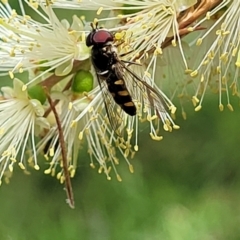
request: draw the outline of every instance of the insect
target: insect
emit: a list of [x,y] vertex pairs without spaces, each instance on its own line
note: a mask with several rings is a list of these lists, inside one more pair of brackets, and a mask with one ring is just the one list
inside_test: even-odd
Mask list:
[[91,60],[96,72],[97,77],[102,93],[107,114],[110,122],[115,131],[119,125],[116,122],[116,116],[117,112],[116,108],[116,104],[120,106],[124,112],[131,116],[137,115],[137,108],[135,103],[142,101],[153,109],[159,118],[161,113],[166,113],[165,106],[164,108],[165,100],[159,89],[156,90],[130,69],[129,64],[137,64],[132,62],[128,62],[120,59],[120,55],[118,53],[117,48],[114,44],[114,34],[105,29],[94,27],[92,23],[92,30],[86,38],[86,44],[88,47],[92,47],[91,52]]

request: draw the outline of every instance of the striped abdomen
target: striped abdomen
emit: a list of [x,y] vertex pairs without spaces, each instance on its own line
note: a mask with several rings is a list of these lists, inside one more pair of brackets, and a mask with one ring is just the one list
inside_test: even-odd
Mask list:
[[115,73],[111,73],[106,80],[106,84],[107,82],[109,92],[111,93],[116,103],[128,114],[132,116],[136,115],[136,107],[134,103],[133,102],[128,90],[127,89],[124,80],[120,79],[119,80],[117,76]]

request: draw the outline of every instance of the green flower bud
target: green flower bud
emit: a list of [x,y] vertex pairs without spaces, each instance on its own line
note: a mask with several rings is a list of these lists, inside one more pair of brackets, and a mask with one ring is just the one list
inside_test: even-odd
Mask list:
[[46,95],[44,91],[42,86],[40,85],[37,85],[33,86],[28,89],[28,93],[29,95],[32,99],[36,99],[40,101],[42,105],[43,104],[44,104],[46,100]]
[[[38,70],[43,72],[48,70],[50,67],[51,66],[40,66],[38,69]],[[38,63],[41,64],[43,64],[49,62],[46,60],[42,60]],[[54,72],[54,69],[50,71],[50,72]]]
[[72,91],[75,93],[79,93],[88,92],[92,90],[93,88],[93,76],[89,71],[83,70],[79,70],[74,77],[72,85]]

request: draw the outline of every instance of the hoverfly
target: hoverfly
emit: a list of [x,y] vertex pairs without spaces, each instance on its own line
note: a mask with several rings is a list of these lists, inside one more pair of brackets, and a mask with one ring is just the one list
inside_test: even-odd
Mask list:
[[135,102],[139,102],[143,101],[145,105],[151,106],[157,116],[160,118],[160,114],[166,113],[164,105],[166,105],[166,101],[159,89],[155,89],[130,69],[129,64],[138,64],[133,62],[128,62],[120,59],[121,56],[118,53],[117,48],[114,44],[114,36],[112,33],[105,29],[94,27],[91,23],[92,30],[86,38],[86,44],[88,47],[92,47],[91,52],[91,60],[95,70],[102,94],[108,118],[112,127],[115,131],[119,125],[116,121],[116,116],[117,112],[116,106],[119,105],[124,112],[131,116],[137,115],[137,108]]

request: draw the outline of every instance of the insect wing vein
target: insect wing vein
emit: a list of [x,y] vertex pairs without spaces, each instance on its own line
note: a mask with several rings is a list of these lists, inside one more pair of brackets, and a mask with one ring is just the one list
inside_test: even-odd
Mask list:
[[122,110],[121,109],[115,102],[111,94],[108,89],[107,85],[106,80],[103,79],[103,80],[97,75],[98,82],[100,87],[104,103],[107,116],[109,120],[109,122],[113,130],[119,135],[120,133],[123,122]]
[[118,72],[122,73],[123,76],[128,89],[134,101],[141,102],[139,103],[143,102],[146,106],[153,108],[156,112],[156,113],[160,118],[160,115],[165,114],[167,113],[166,109],[168,108],[167,105],[166,101],[160,90],[156,87],[157,88],[154,88],[148,84],[145,80],[141,78],[130,69],[129,66],[126,66],[125,63],[119,60],[118,65]]

